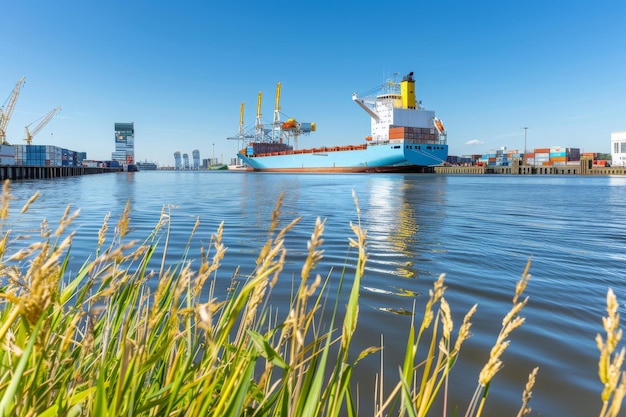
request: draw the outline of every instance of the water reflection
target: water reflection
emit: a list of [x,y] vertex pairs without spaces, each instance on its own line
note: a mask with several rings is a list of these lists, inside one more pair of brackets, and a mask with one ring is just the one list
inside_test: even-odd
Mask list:
[[417,282],[420,277],[429,277],[437,275],[442,271],[432,271],[427,268],[435,255],[446,250],[442,246],[439,238],[445,214],[445,184],[440,183],[446,179],[419,175],[403,175],[399,176],[377,176],[368,179],[367,194],[361,199],[367,202],[363,206],[363,222],[368,232],[368,261],[366,267],[366,278],[368,285],[363,289],[370,294],[364,296],[369,306],[379,311],[396,314],[409,315],[413,309],[413,300],[424,292],[424,283]]

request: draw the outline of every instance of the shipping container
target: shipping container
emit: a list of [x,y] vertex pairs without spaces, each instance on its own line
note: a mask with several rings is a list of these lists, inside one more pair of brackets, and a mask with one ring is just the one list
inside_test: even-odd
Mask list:
[[562,151],[564,152],[550,152],[550,157],[566,157],[566,152]]

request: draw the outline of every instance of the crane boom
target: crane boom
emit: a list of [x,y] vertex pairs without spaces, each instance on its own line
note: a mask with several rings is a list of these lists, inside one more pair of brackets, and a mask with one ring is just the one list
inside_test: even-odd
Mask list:
[[3,107],[0,111],[0,143],[4,145],[8,144],[6,140],[6,130],[8,123],[10,119],[15,106],[15,104],[19,95],[20,89],[25,80],[25,77],[22,77],[18,82],[12,92],[7,101]]
[[274,110],[273,127],[273,135],[272,139],[275,141],[280,140],[281,131],[280,112],[280,102],[281,84],[282,83],[278,82],[276,87],[275,104]]
[[239,132],[239,136],[243,137],[245,133],[244,130],[244,102],[241,103],[240,112],[240,117]]
[[258,138],[262,138],[264,133],[264,129],[263,126],[261,109],[262,101],[262,91],[259,91],[258,96],[257,106],[256,127],[256,135]]
[[33,137],[48,123],[61,108],[60,106],[57,106],[42,118],[38,125],[31,131],[29,131],[29,127],[36,122],[33,122],[25,127],[25,136],[24,140],[26,141],[28,145],[31,145]]
[[280,102],[281,86],[281,82],[277,83],[275,100],[274,117],[274,123],[275,125],[280,123]]

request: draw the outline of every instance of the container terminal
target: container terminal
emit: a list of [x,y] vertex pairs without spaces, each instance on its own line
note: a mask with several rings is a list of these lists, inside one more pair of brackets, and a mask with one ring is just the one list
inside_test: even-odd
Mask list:
[[[33,139],[62,108],[58,105],[39,119],[25,126],[24,140],[27,144],[17,145],[10,144],[7,139],[7,128],[26,77],[22,77],[17,83],[0,109],[0,180],[15,180],[52,178],[132,170],[134,153],[132,148],[130,162],[126,151],[123,161],[116,160],[106,161],[96,164],[85,164],[86,158],[86,152],[79,152],[55,146],[33,144]],[[120,141],[116,131],[116,144]]]
[[[476,155],[461,157],[449,156],[445,164],[436,167],[432,172],[447,174],[501,174],[536,175],[626,175],[626,166],[624,156],[626,152],[626,132],[614,132],[611,137],[613,154],[606,154],[587,152],[581,152],[579,148],[566,148],[557,146],[548,148],[536,148],[522,153],[517,150],[508,150],[504,147],[498,150],[493,150],[481,155]],[[620,154],[619,150],[624,150],[624,154]]]

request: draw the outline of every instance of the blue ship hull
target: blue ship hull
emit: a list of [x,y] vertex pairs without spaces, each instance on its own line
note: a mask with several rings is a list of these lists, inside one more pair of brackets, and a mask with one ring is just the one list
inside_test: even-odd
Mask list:
[[297,151],[278,152],[270,155],[249,156],[242,153],[237,154],[242,161],[256,171],[273,172],[406,172],[423,171],[428,167],[438,165],[446,160],[448,153],[448,146],[444,144],[390,144],[369,145],[365,147],[320,148]]

